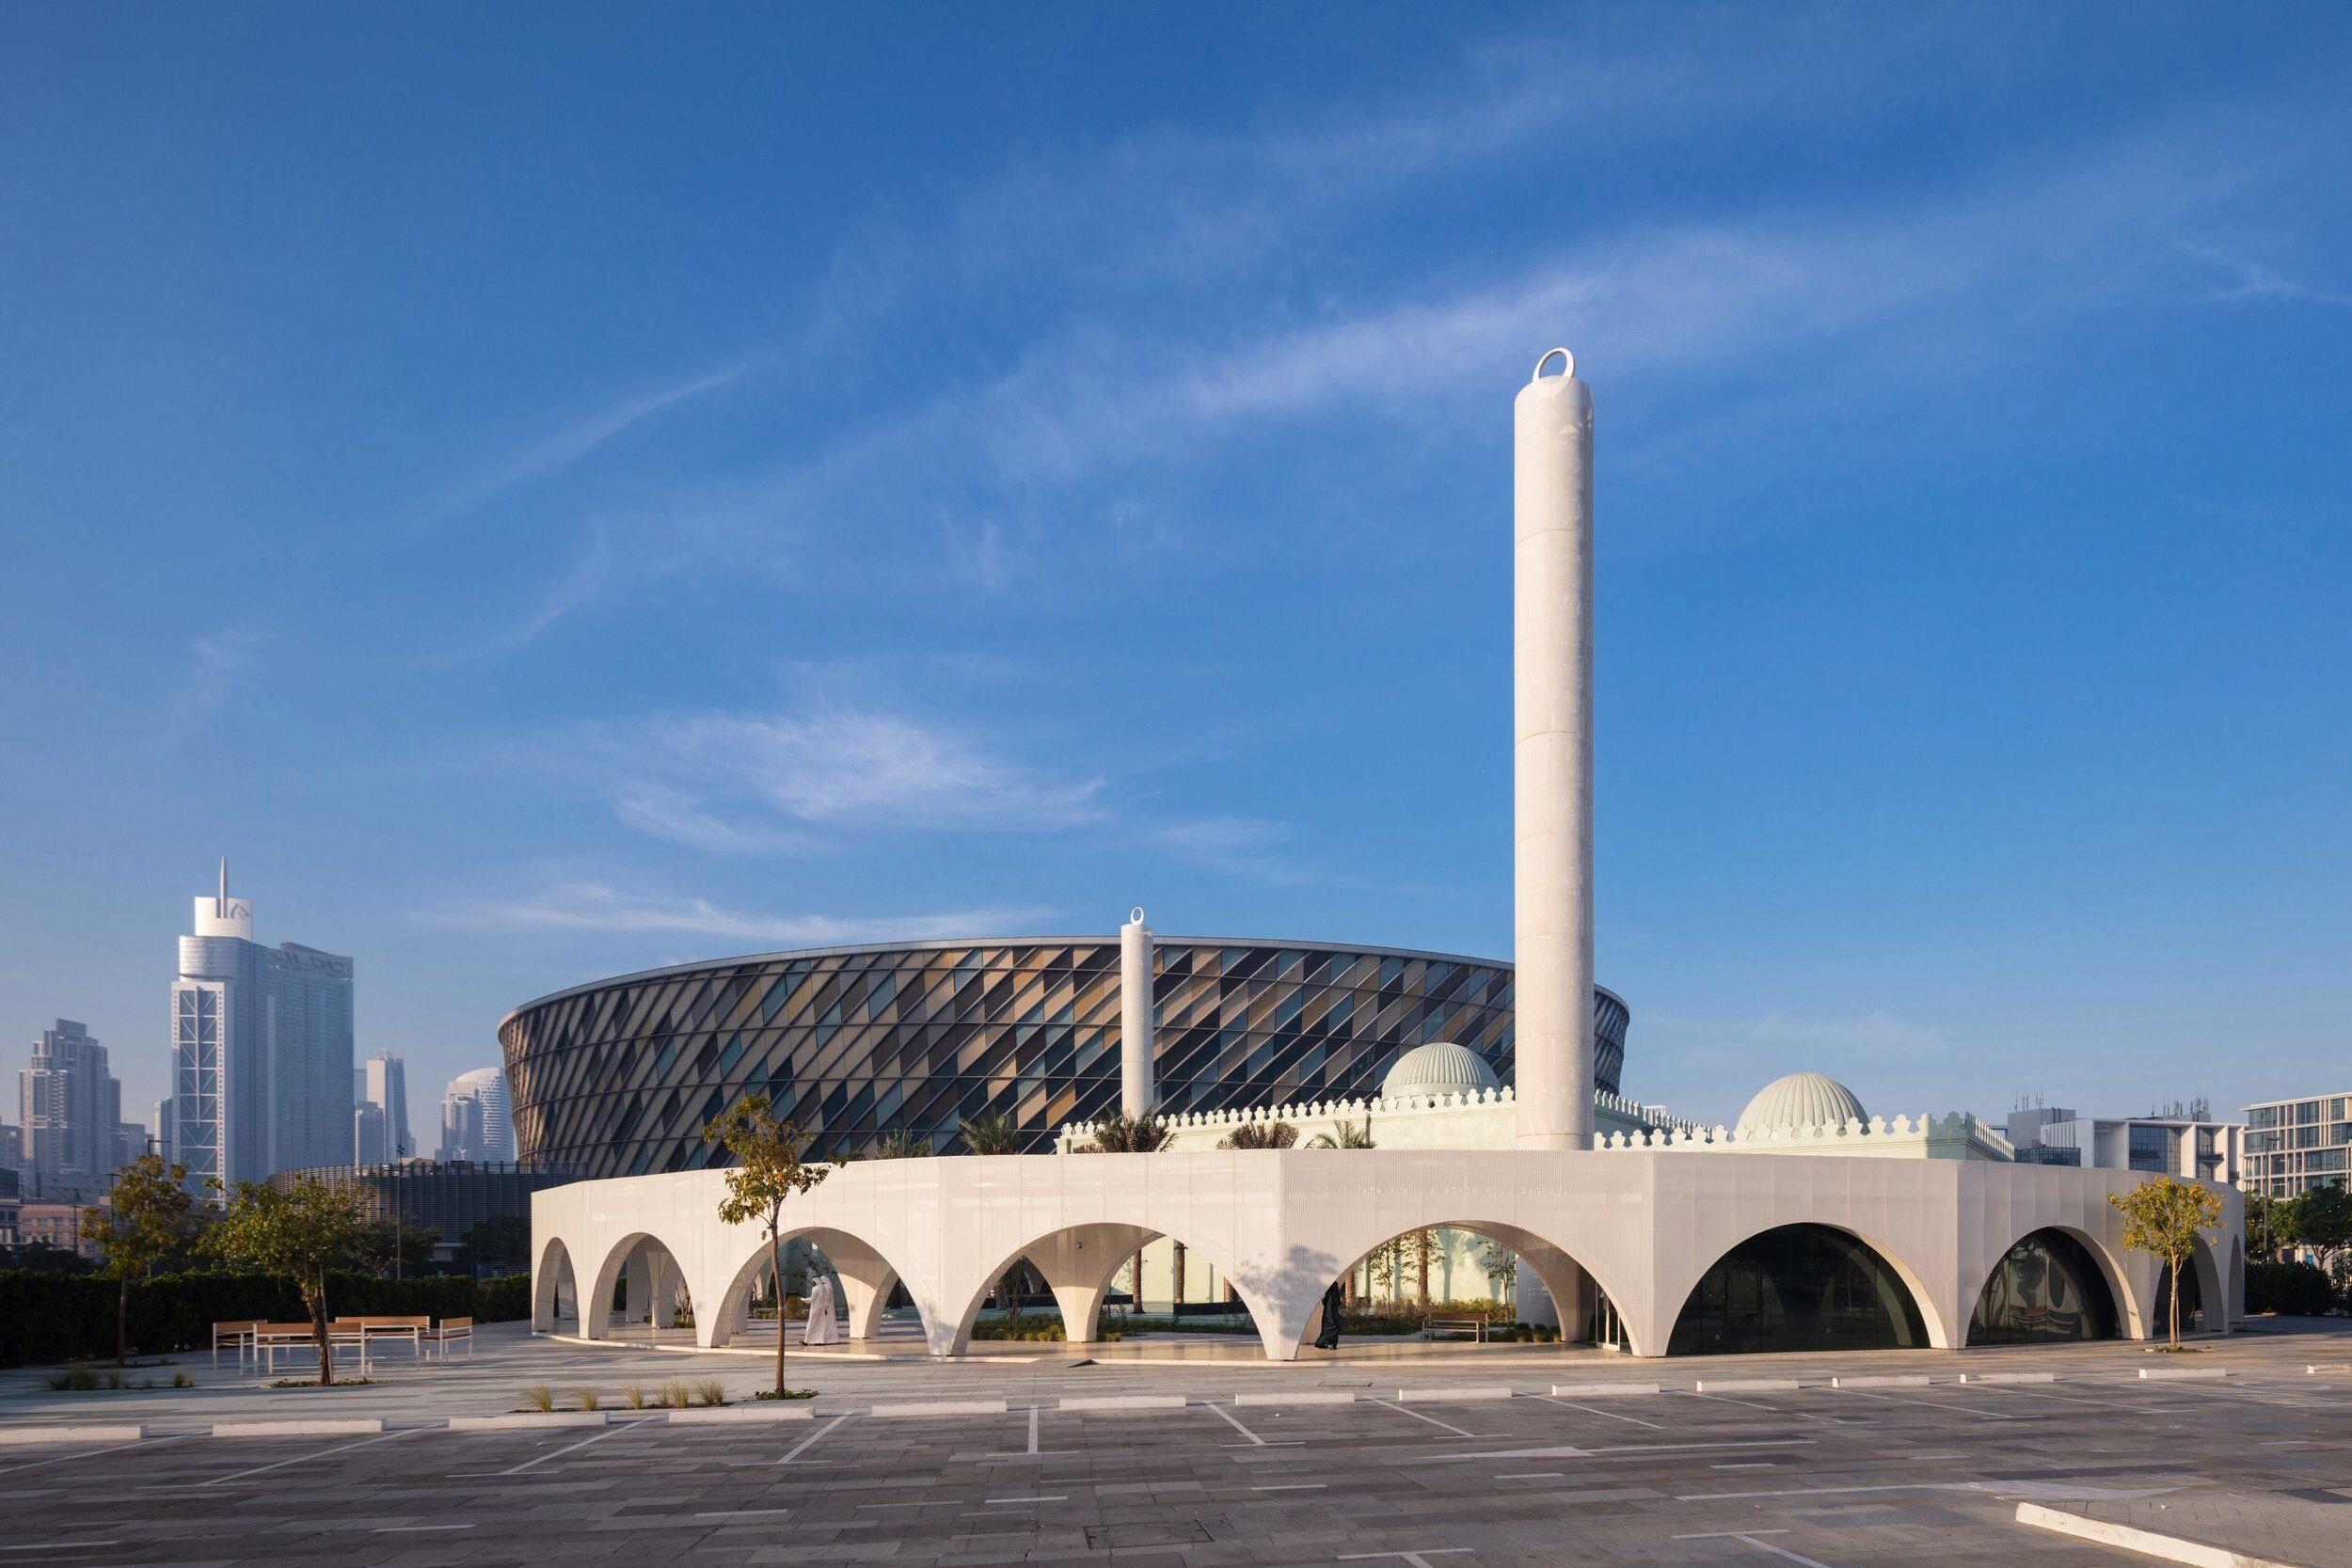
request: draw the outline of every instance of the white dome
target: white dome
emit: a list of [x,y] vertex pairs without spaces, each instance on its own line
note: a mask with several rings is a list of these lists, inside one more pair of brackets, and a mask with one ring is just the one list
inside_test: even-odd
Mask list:
[[1866,1120],[1868,1117],[1858,1098],[1845,1085],[1824,1075],[1812,1072],[1795,1072],[1777,1079],[1759,1091],[1741,1113],[1736,1126],[1740,1131],[1820,1126],[1841,1128],[1849,1118]]
[[1434,1042],[1406,1051],[1390,1068],[1382,1080],[1381,1094],[1385,1099],[1414,1095],[1425,1097],[1482,1091],[1499,1086],[1499,1080],[1489,1066],[1474,1053],[1454,1042]]

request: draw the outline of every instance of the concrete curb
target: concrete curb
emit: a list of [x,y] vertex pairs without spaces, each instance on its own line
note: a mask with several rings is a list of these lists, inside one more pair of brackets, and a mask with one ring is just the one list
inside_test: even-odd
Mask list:
[[1232,1402],[1237,1406],[1312,1405],[1335,1405],[1355,1403],[1359,1397],[1355,1392],[1346,1390],[1301,1390],[1293,1392],[1235,1394]]
[[2227,1368],[2143,1368],[2138,1370],[2138,1377],[2143,1380],[2201,1380],[2225,1378],[2232,1374]]
[[1915,1387],[1930,1386],[1932,1379],[1927,1374],[1873,1374],[1859,1376],[1837,1376],[1831,1379],[1833,1388]]
[[1064,1397],[1058,1401],[1057,1408],[1066,1411],[1126,1411],[1178,1410],[1186,1407],[1187,1400],[1182,1396],[1142,1395]]
[[381,1418],[346,1418],[221,1422],[213,1424],[209,1433],[215,1437],[359,1434],[381,1433],[385,1428]]
[[781,1421],[806,1421],[814,1418],[813,1411],[800,1406],[782,1404],[779,1401],[765,1403],[737,1406],[716,1406],[671,1409],[666,1415],[669,1424],[724,1424]]
[[2005,1384],[2048,1384],[2058,1381],[2057,1374],[2049,1372],[1963,1372],[1960,1379],[1963,1384],[2000,1385]]
[[0,1428],[0,1444],[18,1445],[51,1443],[115,1443],[139,1440],[149,1435],[145,1423],[57,1426],[15,1426]]
[[2020,1503],[2017,1508],[2015,1521],[2066,1535],[2114,1546],[2196,1568],[2291,1568],[2295,1565],[2163,1535],[2130,1526],[2067,1513],[2035,1503]]
[[1712,1379],[1693,1382],[1693,1391],[1698,1393],[1789,1392],[1800,1390],[1799,1381],[1792,1379],[1740,1379],[1733,1380]]
[[1006,1400],[986,1400],[912,1402],[875,1405],[866,1413],[872,1418],[913,1418],[1007,1414],[1009,1408]]
[[527,1430],[577,1427],[596,1427],[609,1424],[608,1412],[536,1412],[474,1417],[460,1416],[449,1418],[448,1431]]
[[2307,1375],[2339,1372],[2352,1371],[2352,1363],[2336,1363],[2334,1364],[2311,1364],[2306,1367]]
[[1452,1402],[1511,1399],[1515,1393],[1509,1386],[1453,1386],[1449,1387],[1400,1388],[1395,1397],[1399,1402]]
[[1607,1383],[1603,1384],[1556,1385],[1550,1386],[1550,1394],[1555,1397],[1601,1398],[1644,1395],[1655,1396],[1662,1392],[1659,1384]]

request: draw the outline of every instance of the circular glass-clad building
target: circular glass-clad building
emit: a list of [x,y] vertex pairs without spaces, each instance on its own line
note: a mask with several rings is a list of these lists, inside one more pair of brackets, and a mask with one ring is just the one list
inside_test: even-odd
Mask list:
[[[518,1159],[559,1165],[584,1179],[628,1176],[723,1163],[701,1129],[739,1097],[756,1092],[818,1127],[821,1152],[865,1152],[885,1136],[905,1133],[948,1152],[962,1120],[988,1113],[1012,1118],[1028,1148],[1047,1148],[1059,1126],[1116,1111],[1120,1088],[1120,954],[1117,936],[900,943],[805,950],[677,966],[575,987],[518,1007],[500,1023]],[[1382,1073],[1400,1050],[1441,1040],[1460,1043],[1509,1083],[1513,1066],[1511,966],[1488,960],[1406,950],[1158,936],[1155,940],[1156,1075],[1162,1109],[1169,1114],[1379,1093]],[[1596,988],[1596,1085],[1619,1093],[1629,1012],[1621,998]]]

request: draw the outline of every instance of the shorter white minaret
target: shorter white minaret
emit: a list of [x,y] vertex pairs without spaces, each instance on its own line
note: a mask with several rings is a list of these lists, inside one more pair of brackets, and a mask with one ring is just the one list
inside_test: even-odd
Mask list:
[[1121,1112],[1129,1118],[1149,1116],[1156,1105],[1154,1070],[1155,1016],[1152,932],[1145,922],[1145,911],[1137,906],[1121,928]]

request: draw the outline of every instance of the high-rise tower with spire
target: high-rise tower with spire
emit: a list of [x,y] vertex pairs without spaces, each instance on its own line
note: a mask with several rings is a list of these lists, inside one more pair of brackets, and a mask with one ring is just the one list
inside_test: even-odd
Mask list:
[[353,1156],[353,959],[292,942],[265,948],[254,941],[252,901],[230,895],[224,856],[215,895],[195,897],[192,934],[180,939],[178,974],[171,988],[173,1092],[162,1108],[169,1122],[158,1132],[199,1191],[204,1180],[262,1180],[277,1170],[350,1163]]

